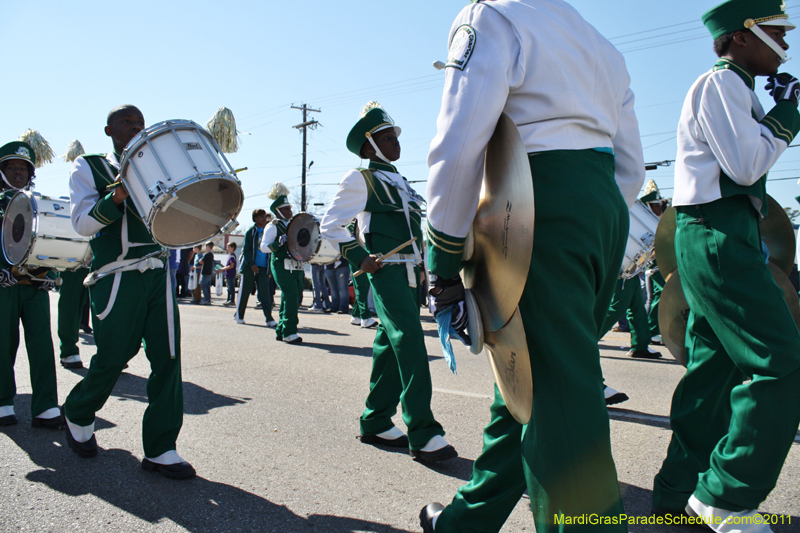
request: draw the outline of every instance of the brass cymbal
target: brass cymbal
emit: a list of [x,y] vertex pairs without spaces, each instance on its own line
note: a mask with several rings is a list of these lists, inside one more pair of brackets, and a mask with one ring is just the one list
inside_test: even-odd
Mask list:
[[529,161],[524,145],[515,124],[507,115],[502,114],[487,146],[485,168],[482,191],[473,225],[473,251],[471,259],[464,265],[464,284],[474,295],[483,318],[484,328],[487,332],[499,330],[511,319],[520,300],[526,281],[530,264],[533,242],[534,220],[534,193]]
[[779,267],[771,262],[768,265],[773,275],[778,286],[783,290],[785,299],[797,327],[800,331],[800,300],[798,299],[798,295],[791,283],[780,267]]
[[[661,294],[658,317],[663,342],[677,361],[686,367],[685,354],[685,336],[688,319],[689,307],[682,289],[679,273],[675,271],[667,280]],[[778,286],[783,290],[785,299],[796,325],[800,330],[800,301],[793,286],[780,267],[770,262],[768,266]]]
[[[686,367],[685,354],[685,337],[689,311],[689,307],[682,288],[679,272],[675,270],[668,277],[661,293],[658,309],[658,320],[663,342],[675,359],[682,365]],[[659,267],[662,265],[659,260]]]
[[659,270],[665,278],[677,269],[677,261],[675,249],[676,213],[675,209],[671,206],[664,211],[657,227],[655,237],[655,255]]
[[489,353],[489,360],[497,385],[509,411],[516,420],[523,425],[528,423],[532,414],[533,386],[530,359],[524,328],[520,312],[517,308],[508,323],[496,331],[492,332],[486,331],[484,335],[484,341]]
[[468,319],[467,332],[471,341],[469,348],[471,352],[476,355],[480,354],[483,350],[484,346],[484,329],[480,312],[475,299],[470,290],[466,288],[465,293],[465,303]]
[[767,246],[770,256],[770,262],[775,264],[788,276],[791,272],[794,264],[796,251],[794,229],[785,211],[774,198],[768,195],[768,215],[760,222],[759,227],[762,239]]

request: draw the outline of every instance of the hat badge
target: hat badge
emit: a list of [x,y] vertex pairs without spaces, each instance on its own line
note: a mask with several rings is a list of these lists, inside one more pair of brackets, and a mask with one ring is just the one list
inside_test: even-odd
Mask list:
[[780,4],[780,7],[781,11],[785,13],[786,9],[786,4],[785,0]]
[[30,153],[28,149],[24,147],[19,147],[17,151],[16,150],[16,155],[19,155],[24,157],[28,159],[30,159]]

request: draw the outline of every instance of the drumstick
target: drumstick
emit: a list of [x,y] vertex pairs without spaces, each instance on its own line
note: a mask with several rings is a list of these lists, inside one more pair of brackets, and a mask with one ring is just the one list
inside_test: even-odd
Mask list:
[[248,167],[242,167],[244,168],[235,169],[234,172],[235,173],[237,173],[248,170]]
[[[376,262],[381,263],[385,257],[388,257],[396,253],[400,250],[411,244],[418,239],[415,237],[395,248],[381,257],[377,258]],[[360,270],[353,274],[353,277],[356,277],[365,272]]]

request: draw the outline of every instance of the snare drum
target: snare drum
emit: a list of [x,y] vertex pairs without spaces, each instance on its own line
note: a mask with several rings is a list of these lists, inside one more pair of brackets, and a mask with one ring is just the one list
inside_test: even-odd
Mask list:
[[92,255],[88,237],[78,234],[73,228],[70,217],[70,207],[69,200],[65,198],[54,198],[34,193],[33,201],[34,211],[34,228],[33,241],[25,264],[26,268],[46,267],[60,271],[67,270],[75,270],[87,265],[91,261]]
[[620,277],[624,279],[633,278],[650,265],[655,257],[654,246],[655,234],[659,219],[646,204],[638,199],[630,209],[630,225],[624,259],[620,273]]
[[5,261],[11,265],[20,265],[29,254],[34,236],[34,218],[35,206],[32,193],[25,191],[5,191],[0,198],[0,209],[2,209],[2,229],[0,229],[0,240],[2,244],[2,251]]
[[235,220],[243,207],[244,193],[232,167],[220,150],[210,133],[190,120],[171,120],[156,124],[142,131],[129,142],[122,155],[120,174],[133,202],[156,242],[167,247],[184,247],[196,245],[235,228],[238,224]]
[[340,254],[334,245],[320,235],[319,223],[313,216],[307,213],[299,213],[290,220],[286,230],[287,240],[287,249],[291,257],[298,261],[321,265],[333,263]]

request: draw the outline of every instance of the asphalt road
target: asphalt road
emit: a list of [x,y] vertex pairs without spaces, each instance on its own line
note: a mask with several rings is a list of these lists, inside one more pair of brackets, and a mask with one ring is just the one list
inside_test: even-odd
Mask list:
[[[446,502],[469,477],[473,461],[480,452],[493,383],[486,359],[457,346],[458,376],[451,374],[442,357],[434,322],[422,311],[434,389],[432,409],[461,457],[432,468],[416,462],[405,453],[362,444],[357,438],[359,417],[368,388],[373,332],[349,325],[349,315],[323,315],[300,310],[301,346],[289,346],[275,340],[260,311],[248,308],[245,325],[234,324],[232,310],[221,305],[223,298],[214,297],[212,307],[181,304],[183,373],[186,416],[177,451],[195,466],[199,476],[189,481],[175,481],[141,470],[141,418],[146,405],[147,360],[142,351],[132,360],[97,419],[98,457],[83,460],[67,448],[63,432],[30,428],[30,382],[24,345],[20,347],[16,364],[18,425],[0,429],[0,531],[49,532],[372,532],[395,533],[419,531],[418,512],[429,501]],[[654,362],[625,358],[626,334],[611,333],[600,344],[606,382],[632,399],[609,410],[613,449],[627,514],[649,516],[652,481],[664,457],[670,436],[668,417],[670,397],[683,369],[668,355]],[[776,488],[760,509],[781,515],[776,532],[800,531],[800,435],[793,445]],[[527,497],[522,499],[504,527],[503,532],[535,531]],[[63,400],[85,372],[58,369],[59,400]],[[693,531],[684,527],[634,525],[630,532]],[[93,338],[82,334],[80,349],[85,365],[94,353]],[[56,296],[51,294],[51,314],[56,317]],[[54,319],[52,331],[58,353]]]

